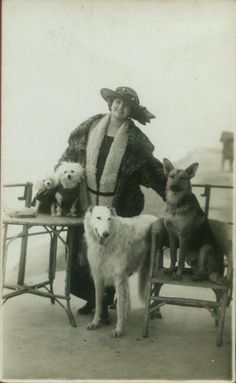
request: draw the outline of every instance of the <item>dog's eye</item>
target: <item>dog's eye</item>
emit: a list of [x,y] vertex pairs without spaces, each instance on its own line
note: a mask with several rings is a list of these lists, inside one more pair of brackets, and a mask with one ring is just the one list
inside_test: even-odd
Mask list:
[[74,173],[74,170],[71,170],[71,173]]
[[111,221],[111,218],[108,218],[108,221]]
[[175,178],[175,175],[171,174],[173,175],[168,176],[171,178]]
[[101,220],[101,217],[95,217],[99,220]]

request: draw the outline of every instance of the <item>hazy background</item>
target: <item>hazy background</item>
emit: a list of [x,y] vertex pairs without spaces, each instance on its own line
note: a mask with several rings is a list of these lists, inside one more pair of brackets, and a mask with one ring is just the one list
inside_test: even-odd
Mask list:
[[[232,173],[220,171],[221,130],[236,130],[236,2],[232,0],[172,1],[90,0],[3,0],[2,51],[2,174],[4,183],[39,179],[51,170],[64,150],[70,133],[82,121],[94,114],[108,111],[107,107],[99,92],[102,87],[132,86],[138,93],[141,101],[157,118],[145,127],[138,124],[156,146],[155,153],[159,159],[167,157],[184,167],[195,161],[201,162],[195,181],[199,182],[232,185]],[[200,310],[189,312],[169,308],[163,320],[156,324],[156,332],[152,329],[152,338],[144,344],[141,338],[142,310],[132,316],[128,336],[112,346],[105,327],[95,336],[86,331],[87,318],[79,318],[79,325],[76,331],[69,326],[64,312],[57,304],[53,308],[44,300],[22,294],[21,298],[9,301],[4,307],[3,336],[4,349],[3,360],[4,376],[13,379],[97,378],[128,377],[173,379],[229,378],[231,358],[230,332],[230,310],[226,324],[225,347],[223,351],[215,347],[214,323],[206,321],[207,312]],[[26,273],[28,281],[43,281],[47,279],[49,238],[34,236],[29,239]],[[210,217],[232,222],[232,190],[212,190]],[[14,241],[9,248],[7,278],[15,283],[17,276],[19,242]],[[160,216],[162,207],[156,193],[146,189],[145,211]],[[64,247],[58,248],[56,288],[64,289]],[[84,302],[72,296],[72,310],[74,314]],[[169,358],[170,350],[175,357],[171,368],[164,362]],[[165,335],[168,323],[171,329],[169,341]],[[137,294],[133,284],[131,288],[132,298]],[[192,337],[186,348],[186,333]],[[11,192],[7,189],[10,202],[18,199],[9,197]],[[11,227],[11,231],[18,231],[19,227]],[[132,299],[132,308],[137,307]],[[199,199],[202,191],[198,190]]]
[[220,135],[222,130],[234,131],[236,122],[236,42],[236,1],[131,1],[29,0],[3,0],[2,79],[2,131],[3,174],[4,182],[33,180],[39,178],[50,171],[66,147],[68,136],[76,126],[91,115],[108,111],[107,107],[99,92],[102,87],[114,88],[125,85],[133,87],[138,93],[141,101],[157,118],[145,127],[137,123],[155,145],[155,154],[160,159],[167,157],[174,161],[185,157],[187,152],[200,148],[220,148]]

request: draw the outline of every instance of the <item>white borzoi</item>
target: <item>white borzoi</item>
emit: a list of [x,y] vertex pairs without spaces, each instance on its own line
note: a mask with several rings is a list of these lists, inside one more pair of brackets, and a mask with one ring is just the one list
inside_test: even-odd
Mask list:
[[112,337],[120,337],[124,330],[125,323],[129,312],[130,304],[128,278],[132,273],[138,270],[140,271],[140,288],[144,289],[145,285],[144,280],[147,275],[147,271],[149,264],[147,255],[150,247],[150,241],[149,234],[152,223],[156,221],[157,217],[150,215],[142,215],[131,218],[124,218],[117,216],[114,209],[103,206],[96,206],[89,208],[85,216],[85,233],[88,249],[88,259],[94,281],[96,300],[95,315],[93,321],[87,325],[87,329],[91,330],[99,328],[100,317],[102,309],[102,302],[104,286],[115,286],[117,301],[117,324],[115,330],[112,331]]

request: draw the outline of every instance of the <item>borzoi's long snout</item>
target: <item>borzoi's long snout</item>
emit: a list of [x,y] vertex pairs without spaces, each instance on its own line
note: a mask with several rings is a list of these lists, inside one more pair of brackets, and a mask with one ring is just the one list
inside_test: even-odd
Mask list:
[[110,229],[111,223],[111,219],[109,219],[100,217],[96,219],[96,222],[94,227],[99,243],[102,245],[107,238],[109,237],[111,228]]
[[99,243],[102,245],[107,237],[109,236],[109,232],[107,231],[102,232],[104,233],[99,233],[97,229],[95,229]]

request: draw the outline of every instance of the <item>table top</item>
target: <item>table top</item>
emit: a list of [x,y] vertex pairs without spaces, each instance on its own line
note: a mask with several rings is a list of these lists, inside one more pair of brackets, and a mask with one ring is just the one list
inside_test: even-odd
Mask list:
[[10,216],[6,212],[3,217],[3,223],[6,224],[19,225],[40,226],[62,226],[60,227],[67,226],[65,227],[72,226],[82,225],[84,220],[83,217],[55,217],[48,214],[43,214],[39,213],[36,217],[25,217],[23,218]]

